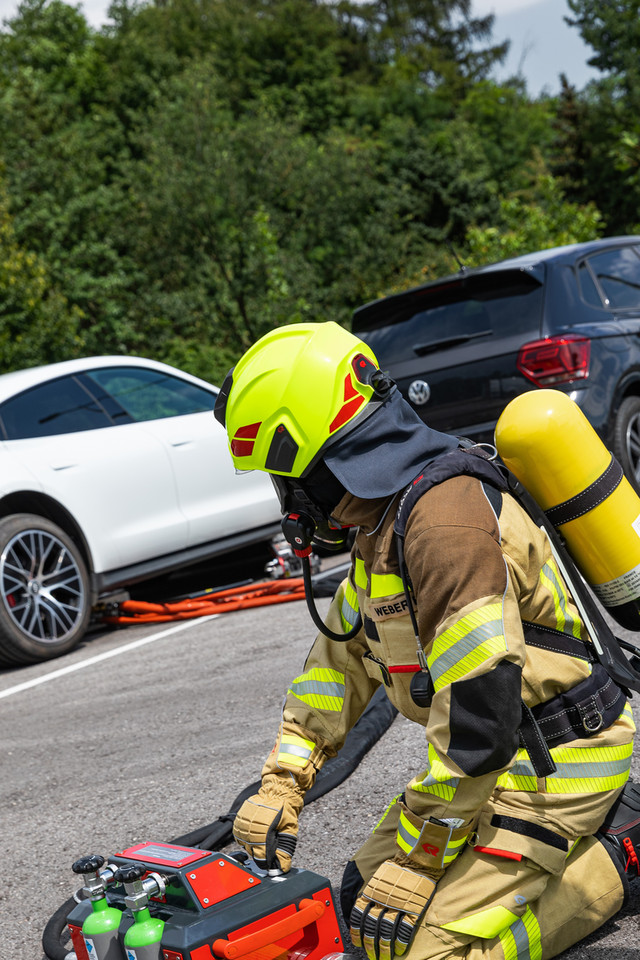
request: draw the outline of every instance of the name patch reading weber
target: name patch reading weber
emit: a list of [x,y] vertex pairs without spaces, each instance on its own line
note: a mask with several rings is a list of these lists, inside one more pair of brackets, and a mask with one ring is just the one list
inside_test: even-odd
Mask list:
[[373,605],[373,614],[372,619],[376,620],[380,620],[404,615],[408,609],[407,597],[403,597],[395,601],[388,602]]

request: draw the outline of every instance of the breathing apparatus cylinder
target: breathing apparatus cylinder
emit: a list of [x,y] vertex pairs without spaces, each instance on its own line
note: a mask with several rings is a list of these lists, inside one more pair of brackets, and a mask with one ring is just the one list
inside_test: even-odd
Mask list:
[[632,630],[640,630],[640,498],[623,475],[621,467],[604,445],[576,403],[561,391],[548,389],[522,393],[508,404],[498,421],[495,433],[496,446],[503,462],[534,498],[563,538],[572,557],[602,604],[621,625]]

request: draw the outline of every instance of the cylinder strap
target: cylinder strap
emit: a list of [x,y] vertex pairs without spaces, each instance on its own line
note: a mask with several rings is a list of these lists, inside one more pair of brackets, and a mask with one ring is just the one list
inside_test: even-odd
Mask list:
[[621,466],[612,454],[610,463],[603,473],[590,485],[578,494],[571,498],[545,511],[546,516],[555,528],[585,514],[607,499],[620,483],[624,474]]

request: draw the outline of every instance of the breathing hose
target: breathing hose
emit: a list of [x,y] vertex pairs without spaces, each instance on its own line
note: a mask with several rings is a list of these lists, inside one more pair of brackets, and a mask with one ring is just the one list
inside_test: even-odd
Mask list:
[[346,642],[355,637],[362,627],[362,620],[359,610],[353,628],[346,633],[336,633],[328,628],[320,616],[315,605],[309,556],[301,556],[305,597],[309,613],[315,625],[322,634],[332,640],[339,642]]

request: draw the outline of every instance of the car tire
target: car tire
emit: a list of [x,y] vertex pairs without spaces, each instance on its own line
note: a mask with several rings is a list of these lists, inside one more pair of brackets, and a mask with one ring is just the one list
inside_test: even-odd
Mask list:
[[613,452],[623,468],[625,474],[637,492],[640,492],[640,397],[632,396],[624,399],[620,405],[616,415],[613,438]]
[[0,660],[9,665],[35,663],[56,657],[69,651],[79,642],[87,628],[91,611],[89,581],[86,564],[78,547],[63,530],[45,518],[29,514],[17,514],[0,519]]

